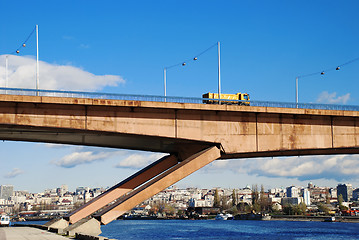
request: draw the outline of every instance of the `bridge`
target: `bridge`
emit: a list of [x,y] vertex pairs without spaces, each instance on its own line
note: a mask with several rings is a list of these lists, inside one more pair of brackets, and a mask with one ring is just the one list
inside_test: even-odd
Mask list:
[[68,230],[86,225],[90,221],[96,221],[95,225],[106,224],[117,218],[140,203],[206,165],[214,160],[259,157],[336,154],[355,154],[359,152],[359,109],[355,106],[345,106],[279,103],[251,102],[251,106],[202,104],[202,98],[167,98],[155,96],[101,95],[90,93],[35,90],[0,89],[0,129],[0,140],[7,140],[57,143],[130,149],[168,153],[167,155],[114,186],[103,194],[68,215],[60,221],[47,225]]

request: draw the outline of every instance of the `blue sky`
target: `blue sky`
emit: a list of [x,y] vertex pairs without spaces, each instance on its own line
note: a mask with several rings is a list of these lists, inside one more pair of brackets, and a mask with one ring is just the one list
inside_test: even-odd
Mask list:
[[[220,41],[221,45],[221,63],[222,93],[248,92],[253,100],[293,102],[295,98],[295,77],[330,69],[323,75],[317,74],[310,77],[299,79],[299,101],[303,102],[359,105],[358,78],[359,60],[343,66],[336,72],[335,67],[359,57],[358,1],[183,1],[54,1],[0,1],[0,85],[5,86],[5,55],[15,51],[29,35],[37,23],[39,27],[40,89],[79,90],[148,95],[163,95],[163,69],[193,57]],[[110,186],[120,181],[144,165],[158,158],[158,154],[121,150],[16,142],[1,142],[0,184],[13,184],[17,190],[40,191],[67,183],[72,190],[77,186]],[[211,165],[180,182],[178,186],[217,187],[243,187],[248,184],[264,184],[268,187],[279,187],[293,184],[304,185],[311,180],[316,184],[335,186],[339,182],[350,182],[359,187],[359,160],[357,156],[321,156],[314,157],[259,159],[223,161]],[[197,61],[188,61],[185,67],[180,66],[167,69],[167,96],[200,97],[203,93],[217,91],[217,48],[213,47],[200,56]],[[17,56],[9,55],[9,87],[35,88],[34,60],[36,53],[36,35],[31,35],[25,48],[21,48]]]

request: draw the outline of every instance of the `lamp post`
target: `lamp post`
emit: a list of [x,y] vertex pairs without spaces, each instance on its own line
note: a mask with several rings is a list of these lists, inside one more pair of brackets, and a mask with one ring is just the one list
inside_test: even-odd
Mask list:
[[338,66],[334,69],[335,68],[332,68],[322,71],[309,74],[298,76],[296,78],[295,83],[295,87],[296,91],[295,92],[295,96],[296,108],[298,108],[299,98],[299,90],[298,92],[299,84],[299,78],[303,78],[310,77],[316,75],[323,75],[327,72],[332,71],[337,71],[341,69],[341,66],[343,66],[353,62],[359,60],[359,58],[357,58],[348,62]]
[[[36,54],[36,90],[40,89],[39,88],[39,54],[38,39],[38,25],[36,25],[36,49],[37,47]],[[38,97],[38,93],[37,91],[37,95]]]
[[298,78],[300,77],[296,77],[296,80],[295,87],[296,85],[295,90],[296,88],[295,96],[296,108],[298,108]]
[[[27,38],[18,49],[16,49],[13,53],[19,54],[20,52],[20,48],[25,47],[27,42],[35,31],[36,33],[36,80],[36,90],[40,89],[39,88],[39,43],[38,38],[39,40],[38,31],[38,25],[36,25],[34,29],[32,31]],[[8,80],[7,76],[8,60],[7,55],[6,57],[6,86]],[[36,95],[38,96],[38,91],[36,91]]]
[[5,88],[7,88],[8,84],[8,55],[6,55],[5,60]]
[[220,100],[221,98],[221,78],[220,63],[220,42],[217,42],[218,58],[218,92],[219,104],[221,104]]
[[164,95],[166,98],[166,66],[164,69]]
[[[167,67],[164,68],[164,94],[165,98],[167,96],[167,92],[166,88],[168,87],[166,87],[167,81],[167,69],[169,69],[180,65],[185,66],[186,64],[186,62],[182,62],[182,63],[177,64]],[[193,59],[196,60],[198,59]],[[165,100],[166,102],[166,99]]]

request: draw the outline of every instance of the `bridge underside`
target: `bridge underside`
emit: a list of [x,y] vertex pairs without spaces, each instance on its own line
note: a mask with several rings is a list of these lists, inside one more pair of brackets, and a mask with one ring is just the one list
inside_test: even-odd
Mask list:
[[0,124],[0,140],[39,142],[77,145],[103,147],[158,152],[164,152],[176,155],[181,160],[189,156],[184,154],[184,150],[191,152],[197,152],[211,146],[216,146],[222,150],[221,155],[219,159],[236,159],[245,158],[268,157],[298,156],[307,155],[322,155],[345,154],[359,154],[359,147],[348,147],[301,149],[286,149],[274,151],[261,151],[237,153],[226,153],[219,143],[215,143],[200,141],[195,141],[186,139],[159,137],[140,135],[98,131],[94,131],[70,129],[65,129],[42,127],[29,127],[16,125]]
[[43,127],[35,127],[4,124],[0,124],[0,140],[38,142],[90,146],[114,148],[119,149],[126,149],[157,152],[163,152],[173,154],[177,156],[181,160],[188,157],[187,152],[191,153],[200,151],[211,146],[216,146],[220,147],[220,144],[216,144],[207,142],[182,139],[149,136],[143,135],[127,134],[111,132],[106,132],[72,129],[67,129]]

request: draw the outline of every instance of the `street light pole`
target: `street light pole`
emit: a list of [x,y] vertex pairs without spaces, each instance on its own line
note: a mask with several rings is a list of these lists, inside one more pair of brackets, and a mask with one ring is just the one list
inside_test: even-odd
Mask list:
[[[39,88],[39,53],[38,38],[38,25],[36,25],[36,44],[37,50],[36,65],[36,89],[38,90]],[[38,91],[37,93],[38,96]]]
[[8,55],[6,55],[5,60],[5,88],[7,88],[8,84]]
[[[218,98],[221,99],[221,78],[220,63],[220,42],[217,42],[218,54]],[[219,99],[219,104],[221,104],[220,100]]]
[[296,100],[296,106],[298,109],[298,97],[299,99],[298,92],[298,77],[296,77],[296,84],[295,82],[296,86],[296,94],[295,92]]
[[185,66],[186,64],[186,62],[182,62],[184,63],[174,65],[167,67],[164,68],[164,90],[165,102],[166,100],[167,92],[166,88],[167,88],[166,86],[167,82],[166,84],[167,80],[167,69],[169,69],[180,65]]
[[164,95],[166,98],[166,68],[164,68]]

